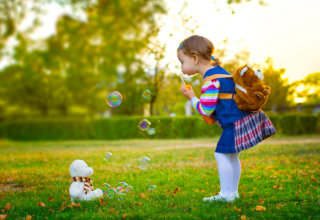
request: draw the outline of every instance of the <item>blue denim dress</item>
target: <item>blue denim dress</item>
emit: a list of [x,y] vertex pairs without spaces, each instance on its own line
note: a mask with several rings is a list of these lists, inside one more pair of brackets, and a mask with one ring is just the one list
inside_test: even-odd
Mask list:
[[[220,125],[223,130],[222,134],[218,142],[215,152],[222,153],[236,153],[235,146],[235,122],[245,117],[246,116],[251,114],[251,112],[242,111],[238,108],[234,99],[219,99],[215,110],[212,116]],[[219,93],[227,93],[236,94],[235,85],[232,78],[217,78],[220,83],[220,88]],[[232,75],[220,66],[216,66],[208,70],[204,75],[204,79],[209,76],[216,74],[223,74]]]

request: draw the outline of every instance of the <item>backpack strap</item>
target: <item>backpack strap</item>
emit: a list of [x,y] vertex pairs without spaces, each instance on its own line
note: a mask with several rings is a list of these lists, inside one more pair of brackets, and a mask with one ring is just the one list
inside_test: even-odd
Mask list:
[[[232,78],[232,75],[222,74],[216,74],[209,76],[204,79],[202,84],[203,84],[214,79],[219,78]],[[218,99],[233,99],[234,94],[230,93],[219,93],[218,95]]]

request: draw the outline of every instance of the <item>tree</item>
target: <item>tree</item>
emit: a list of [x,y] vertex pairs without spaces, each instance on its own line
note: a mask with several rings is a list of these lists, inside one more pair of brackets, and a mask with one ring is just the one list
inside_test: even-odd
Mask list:
[[[150,43],[150,38],[159,31],[154,17],[157,13],[165,13],[160,1],[153,0],[115,1],[100,0],[94,5],[90,5],[85,9],[88,22],[77,21],[66,15],[61,17],[57,23],[57,34],[45,40],[44,47],[30,52],[28,47],[31,43],[27,36],[19,35],[20,44],[15,51],[16,66],[20,75],[26,75],[25,80],[19,82],[21,95],[31,93],[33,98],[27,102],[23,97],[19,97],[10,87],[10,83],[16,82],[14,78],[16,74],[9,74],[10,66],[4,71],[8,77],[5,77],[7,92],[17,99],[10,99],[10,103],[15,105],[22,104],[31,108],[36,108],[46,116],[48,108],[62,112],[68,112],[68,106],[74,105],[85,107],[90,115],[97,114],[106,108],[105,100],[109,92],[119,88],[127,95],[135,93],[134,77],[139,76],[143,73],[141,66],[143,61],[136,56]],[[136,109],[141,108],[138,103],[132,102],[131,105],[124,106],[116,111],[135,115]],[[120,74],[117,70],[120,65],[125,66],[125,72]],[[34,100],[39,100],[38,105],[33,104]],[[47,91],[50,84],[53,91]],[[32,93],[27,85],[32,85]],[[132,99],[127,96],[125,98],[131,101]],[[60,90],[59,95],[53,95]],[[52,98],[59,100],[58,102]]]
[[264,80],[265,84],[271,87],[271,92],[266,103],[263,108],[266,109],[272,109],[274,110],[278,108],[284,107],[289,105],[290,103],[288,99],[289,91],[289,86],[287,80],[288,79],[283,79],[282,76],[285,72],[285,69],[283,69],[275,70],[273,66],[273,61],[270,57],[266,60],[266,64],[267,66],[262,71],[264,75]]
[[306,76],[303,80],[301,80],[294,82],[290,85],[290,90],[294,98],[296,98],[305,99],[304,103],[307,104],[319,104],[320,102],[320,72],[316,72]]

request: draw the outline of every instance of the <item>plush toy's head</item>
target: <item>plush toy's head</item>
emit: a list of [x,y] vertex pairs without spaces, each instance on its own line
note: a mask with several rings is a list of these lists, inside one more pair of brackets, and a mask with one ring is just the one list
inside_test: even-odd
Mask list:
[[76,160],[74,161],[73,161],[70,167],[70,173],[72,177],[87,177],[93,174],[93,169],[87,165],[85,161],[81,160]]
[[233,78],[236,88],[237,96],[236,94],[235,100],[237,103],[239,109],[247,110],[251,111],[255,111],[259,110],[266,101],[270,93],[270,87],[265,85],[263,81],[263,73],[259,70],[254,71],[248,64],[237,69],[233,74]]

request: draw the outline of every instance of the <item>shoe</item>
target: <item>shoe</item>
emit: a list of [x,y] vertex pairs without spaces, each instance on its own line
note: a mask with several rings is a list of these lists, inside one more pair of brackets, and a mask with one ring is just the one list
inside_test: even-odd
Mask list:
[[235,200],[238,195],[238,197],[240,196],[235,193],[232,193],[232,194],[228,196],[223,194],[222,192],[219,192],[219,194],[215,196],[207,197],[203,198],[204,203],[205,202],[222,201],[227,202],[231,202]]
[[239,195],[237,191],[233,192],[233,195],[235,199],[238,199],[239,197]]

